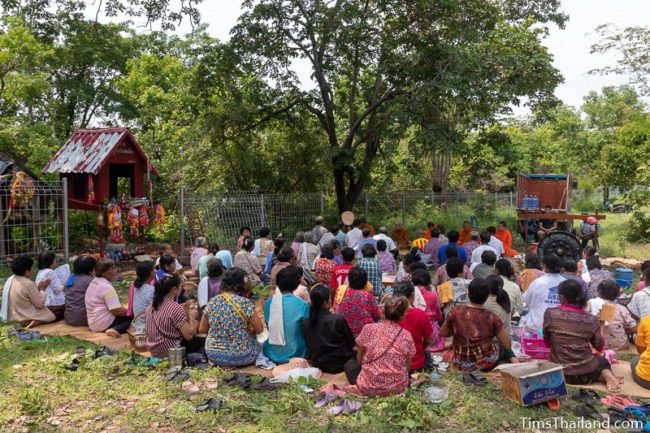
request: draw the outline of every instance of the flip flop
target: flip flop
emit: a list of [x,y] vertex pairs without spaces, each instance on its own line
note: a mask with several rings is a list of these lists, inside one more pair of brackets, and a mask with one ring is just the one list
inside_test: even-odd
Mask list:
[[253,389],[258,390],[274,390],[280,387],[283,384],[270,382],[270,379],[266,377],[265,376],[262,380],[253,386]]
[[178,377],[182,367],[176,366],[173,367],[169,368],[166,373],[166,379],[167,381],[171,381],[177,378]]
[[234,374],[223,379],[225,384],[229,386],[239,386],[245,389],[251,388],[252,380],[249,375],[239,372]]
[[572,410],[573,414],[579,417],[592,419],[598,421],[602,421],[603,419],[602,415],[590,404],[583,404],[575,406]]
[[189,381],[184,381],[181,386],[181,389],[187,393],[192,394],[196,394],[200,392],[200,388],[194,380],[187,380]]
[[463,373],[461,380],[467,386],[484,386],[487,382],[487,378],[481,374],[478,370],[473,370],[475,371],[467,372]]
[[576,401],[579,401],[585,403],[593,403],[597,402],[600,398],[599,394],[595,391],[590,389],[581,389],[571,394],[571,398]]
[[116,351],[105,346],[104,346],[94,352],[94,359],[97,359],[103,356],[111,356],[115,355]]
[[221,408],[223,404],[223,401],[213,398],[209,398],[204,404],[196,406],[195,409],[197,412],[201,412],[211,410],[215,412]]
[[336,394],[332,392],[321,392],[318,397],[314,406],[316,408],[320,408],[330,404],[331,403],[337,400],[337,398],[338,398]]
[[203,382],[207,390],[214,390],[218,388],[218,380],[215,378],[209,377],[204,380],[204,382]]
[[614,407],[622,410],[630,406],[637,406],[639,405],[628,397],[620,395],[608,395],[600,399],[603,404],[610,407]]
[[327,413],[334,416],[342,415],[340,414],[346,415],[354,413],[360,410],[362,406],[361,402],[350,400],[340,400],[338,404],[328,409]]
[[65,365],[65,368],[70,371],[77,371],[81,364],[81,359],[77,357],[78,358],[74,358],[69,364]]
[[551,400],[549,400],[546,402],[549,409],[549,410],[554,411],[559,411],[560,409],[560,403],[559,399],[555,398]]

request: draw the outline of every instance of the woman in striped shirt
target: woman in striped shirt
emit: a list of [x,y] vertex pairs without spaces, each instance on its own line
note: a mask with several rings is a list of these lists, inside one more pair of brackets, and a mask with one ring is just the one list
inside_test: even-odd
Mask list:
[[146,345],[152,356],[163,358],[169,357],[169,349],[183,345],[186,349],[186,354],[200,352],[204,352],[205,338],[197,337],[198,321],[198,310],[194,313],[193,317],[189,317],[184,307],[173,300],[181,294],[181,280],[179,276],[166,274],[156,282],[152,304],[148,307],[145,314],[146,324]]

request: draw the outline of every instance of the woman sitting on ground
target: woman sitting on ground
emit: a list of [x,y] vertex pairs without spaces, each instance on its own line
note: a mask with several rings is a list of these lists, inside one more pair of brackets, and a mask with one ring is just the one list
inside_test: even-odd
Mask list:
[[274,240],[274,248],[267,256],[267,257],[264,269],[264,274],[270,275],[273,267],[278,263],[277,257],[280,252],[284,246],[284,239],[279,237]]
[[252,288],[261,284],[262,269],[257,259],[252,252],[254,248],[254,241],[252,237],[246,237],[242,242],[242,249],[234,256],[234,266],[243,270],[246,274]]
[[0,318],[4,321],[19,323],[29,328],[36,326],[43,323],[48,323],[55,320],[55,316],[53,312],[45,306],[46,298],[45,290],[51,281],[45,279],[38,286],[31,280],[33,259],[26,255],[22,255],[13,259],[10,264],[13,275],[6,280],[3,291]]
[[[365,270],[358,267],[353,267],[348,274],[348,286],[344,290],[342,299],[336,313],[345,319],[356,338],[359,335],[366,324],[374,323],[380,319],[380,315],[375,298],[371,292],[365,290],[368,280]],[[338,288],[340,293],[343,288]]]
[[219,251],[219,247],[218,244],[210,244],[208,247],[208,253],[199,259],[197,265],[199,280],[200,281],[207,276],[208,270],[208,261],[216,256]]
[[207,305],[210,300],[221,293],[222,277],[224,270],[221,262],[217,257],[212,257],[208,262],[208,271],[207,276],[202,279],[198,285],[197,294],[199,307],[202,309]]
[[241,295],[246,291],[245,272],[237,267],[225,272],[222,283],[222,293],[209,301],[203,312],[199,329],[200,333],[207,333],[205,345],[205,351],[208,358],[214,365],[227,368],[245,366],[253,363],[259,354],[261,348],[253,336],[262,332],[264,328],[261,320],[255,311],[255,307],[253,303]]
[[345,372],[349,383],[356,386],[356,392],[366,396],[385,396],[399,394],[405,391],[409,384],[409,375],[412,359],[416,352],[415,344],[410,333],[399,325],[409,307],[407,298],[388,295],[384,299],[383,320],[378,323],[367,324],[356,340],[358,350],[356,359],[348,361],[345,366]]
[[73,263],[74,272],[71,285],[68,286],[65,291],[65,306],[64,317],[67,324],[73,326],[88,326],[85,298],[86,292],[90,284],[94,278],[93,273],[98,261],[93,257],[88,255],[77,257]]
[[510,300],[511,310],[512,316],[520,316],[523,311],[523,302],[521,289],[513,280],[515,272],[512,263],[507,259],[499,259],[495,264],[495,272],[503,281],[503,290],[507,293]]
[[637,350],[640,356],[636,357],[631,360],[631,370],[633,379],[637,384],[646,389],[650,389],[650,350],[646,350],[648,345],[650,342],[650,316],[647,316],[642,319],[638,327],[635,342]]
[[176,275],[167,275],[155,283],[155,290],[152,302],[145,310],[146,332],[146,346],[152,356],[166,359],[169,355],[169,349],[181,346],[185,347],[186,355],[192,353],[204,353],[205,338],[196,336],[198,327],[198,311],[194,309],[194,316],[189,317],[185,308],[173,300],[180,295],[181,287],[181,278]]
[[[443,318],[437,293],[432,290],[431,281],[431,276],[425,266],[424,268],[412,270],[412,282],[415,287],[415,291],[414,306],[423,310],[432,326],[433,331],[429,347],[429,351],[434,352],[441,351],[444,347],[445,341],[440,336],[440,328],[438,323]],[[424,308],[418,300],[420,296],[424,302]]]
[[379,261],[381,268],[383,274],[388,275],[395,275],[395,268],[396,268],[394,255],[387,251],[387,244],[385,240],[381,239],[377,241],[377,260]]
[[607,391],[611,393],[617,393],[620,389],[624,378],[614,376],[610,364],[604,356],[597,356],[593,354],[592,347],[598,351],[604,351],[604,343],[598,318],[585,311],[587,298],[581,287],[576,281],[566,280],[560,283],[558,290],[560,302],[560,306],[546,309],[544,316],[543,329],[544,339],[550,347],[550,360],[564,366],[564,375],[567,383],[577,385],[586,385],[597,381],[606,383]]
[[490,290],[484,279],[475,279],[470,284],[468,290],[469,303],[465,305],[458,305],[451,310],[441,328],[441,336],[446,337],[453,336],[454,366],[463,371],[481,370],[485,371],[493,369],[503,357],[501,353],[500,346],[506,353],[511,350],[511,340],[503,325],[502,321],[496,315],[484,308],[484,304],[490,295]]
[[45,291],[46,295],[46,300],[45,305],[52,311],[56,318],[56,321],[63,319],[65,307],[65,292],[64,294],[65,285],[70,276],[70,266],[66,264],[57,269],[56,255],[50,251],[44,251],[38,255],[37,265],[39,270],[36,277],[35,282],[38,285],[41,281],[46,279],[50,282]]
[[542,262],[539,256],[533,253],[528,253],[525,258],[525,269],[521,272],[519,276],[518,283],[522,293],[525,293],[532,282],[545,274],[542,268]]
[[414,306],[415,293],[416,289],[412,282],[401,282],[397,284],[394,292],[395,296],[404,297],[409,300],[409,306],[403,317],[398,323],[411,334],[415,345],[416,351],[411,361],[411,366],[410,370],[415,370],[422,371],[425,367],[425,359],[433,334],[433,329],[431,324],[424,311]]
[[315,260],[315,270],[314,274],[318,283],[326,285],[330,283],[332,276],[332,272],[335,266],[337,265],[334,259],[333,251],[331,245],[325,245],[322,249],[320,257]]
[[91,282],[86,292],[85,301],[89,329],[94,332],[104,332],[108,335],[117,338],[128,330],[132,319],[128,314],[127,309],[123,307],[115,290],[111,283],[117,276],[117,268],[114,262],[109,259],[103,258],[98,261],[95,270],[95,277]]
[[311,303],[309,319],[303,319],[302,326],[303,332],[308,351],[308,359],[312,365],[329,374],[335,374],[343,372],[345,363],[355,357],[355,339],[345,319],[330,312],[331,304],[331,291],[326,285],[318,284],[312,288],[310,293]]
[[277,275],[277,288],[275,294],[264,303],[264,315],[269,333],[269,337],[263,347],[264,355],[277,364],[286,363],[292,358],[306,358],[307,351],[302,329],[302,321],[309,317],[309,304],[295,296],[293,292],[299,287],[303,271],[297,266],[291,266],[281,270]]
[[[612,317],[606,321],[601,320],[602,334],[605,341],[606,349],[610,350],[619,351],[627,350],[629,346],[629,340],[628,335],[634,335],[637,330],[637,325],[636,321],[632,316],[629,310],[625,306],[615,303],[620,294],[620,288],[614,281],[606,280],[599,283],[598,290],[599,297],[589,301],[590,307],[597,307],[588,309],[591,313],[600,319],[600,317],[603,306],[607,305],[615,310]],[[599,306],[595,305],[598,300],[602,300],[602,303],[598,302]]]
[[[155,273],[155,281],[159,281],[166,276],[171,275],[178,275],[182,282],[184,280],[184,276],[180,275],[176,264],[177,262],[176,258],[172,254],[165,253],[159,257],[157,264],[157,269]],[[185,290],[181,287],[180,294],[176,300],[179,304],[183,303],[187,300],[185,294]]]
[[136,267],[136,278],[132,286],[133,294],[129,304],[129,313],[133,318],[133,322],[132,326],[135,333],[143,335],[146,331],[146,327],[145,312],[147,308],[152,302],[154,297],[155,289],[151,284],[155,277],[155,270],[153,261],[139,263]]
[[612,275],[609,271],[603,270],[599,257],[594,255],[590,257],[586,260],[586,265],[589,271],[590,281],[588,284],[589,291],[588,295],[588,299],[592,299],[598,297],[598,287],[601,282],[608,280],[614,281]]

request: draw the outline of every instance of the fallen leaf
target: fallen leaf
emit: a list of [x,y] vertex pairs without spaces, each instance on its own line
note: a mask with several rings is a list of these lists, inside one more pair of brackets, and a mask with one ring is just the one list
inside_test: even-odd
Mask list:
[[20,364],[16,364],[12,366],[15,369],[20,369],[24,366]]

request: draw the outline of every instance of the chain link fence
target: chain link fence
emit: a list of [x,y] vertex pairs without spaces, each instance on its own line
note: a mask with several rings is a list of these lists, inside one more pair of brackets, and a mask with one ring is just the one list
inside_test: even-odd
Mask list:
[[17,255],[26,254],[36,256],[41,252],[47,250],[67,256],[67,243],[65,226],[67,214],[67,202],[62,185],[33,181],[30,195],[18,197],[12,189],[11,182],[5,181],[0,184],[0,263],[6,263]]
[[[217,242],[223,248],[233,249],[241,227],[250,227],[255,234],[262,227],[270,227],[273,236],[282,233],[286,239],[293,239],[296,232],[311,229],[316,216],[323,215],[328,225],[340,220],[335,198],[317,193],[262,194],[246,193],[222,195],[200,195],[180,189],[180,208],[183,215],[180,238],[182,251],[186,243],[193,243],[197,236],[205,236],[212,242]],[[405,192],[363,193],[355,204],[353,211],[357,217],[362,217],[377,227],[381,225],[392,225],[398,221],[408,226],[409,220],[424,218],[420,223],[435,219],[438,223],[442,215],[455,221],[459,227],[464,219],[488,216],[495,225],[499,214],[510,214],[516,205],[516,192],[492,194],[484,193],[437,193],[422,191],[403,191]]]

